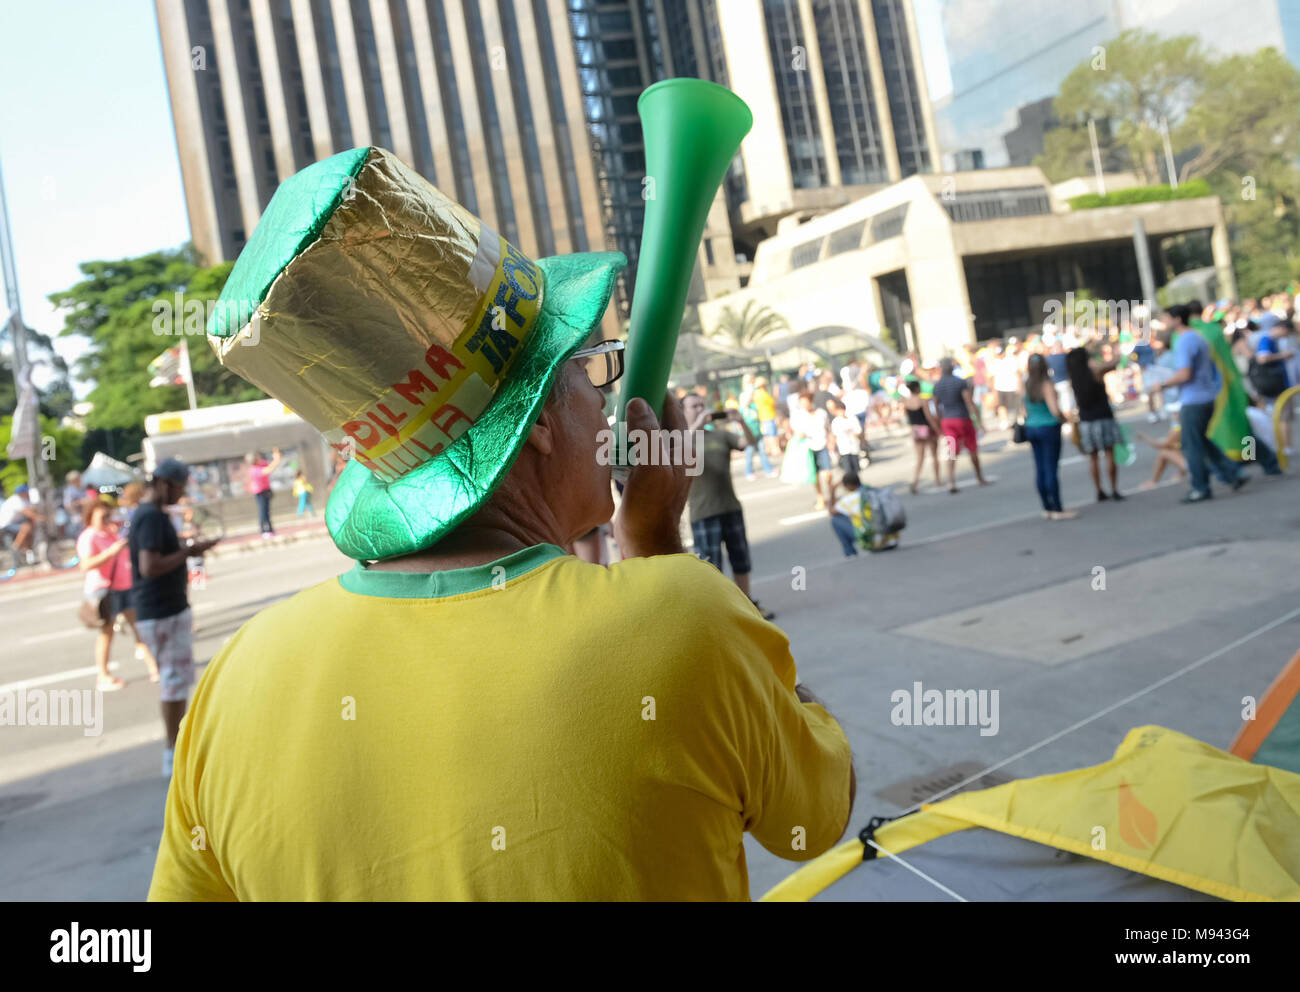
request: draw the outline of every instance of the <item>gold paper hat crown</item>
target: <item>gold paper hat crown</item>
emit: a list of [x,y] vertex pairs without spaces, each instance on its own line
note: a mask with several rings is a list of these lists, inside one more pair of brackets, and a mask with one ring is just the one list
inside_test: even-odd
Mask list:
[[304,207],[316,215],[322,191],[333,205],[315,238],[285,262],[238,334],[213,339],[222,363],[280,400],[321,431],[330,444],[384,481],[396,480],[442,452],[482,415],[532,332],[544,298],[542,270],[525,255],[382,148],[368,148],[317,163],[342,167],[300,172],[278,190],[241,260],[260,257],[258,238],[282,241],[279,228],[297,221]]
[[339,550],[356,559],[385,559],[429,547],[479,508],[507,473],[549,395],[558,366],[595,332],[626,259],[619,253],[577,253],[533,261],[382,148],[357,148],[314,164],[282,183],[233,269],[207,328],[220,362],[294,409],[349,459],[326,507],[326,524]]

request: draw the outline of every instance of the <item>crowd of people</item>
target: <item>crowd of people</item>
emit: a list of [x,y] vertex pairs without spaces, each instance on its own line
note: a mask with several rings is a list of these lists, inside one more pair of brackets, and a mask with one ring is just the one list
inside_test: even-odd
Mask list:
[[[712,411],[725,411],[733,423],[733,447],[743,452],[745,480],[764,476],[804,482],[814,489],[814,508],[827,511],[842,542],[847,532],[839,494],[856,491],[872,455],[869,431],[880,441],[904,431],[910,434],[915,460],[909,491],[917,494],[928,465],[936,488],[958,493],[957,462],[966,453],[978,485],[987,485],[978,450],[986,429],[1008,431],[1032,449],[1035,485],[1047,520],[1070,520],[1078,515],[1064,504],[1058,469],[1065,441],[1070,440],[1086,458],[1097,502],[1124,501],[1119,469],[1133,458],[1133,439],[1115,411],[1138,404],[1152,425],[1170,423],[1164,436],[1135,435],[1157,452],[1152,475],[1134,488],[1156,487],[1170,468],[1189,483],[1185,504],[1211,498],[1210,474],[1234,489],[1246,483],[1243,462],[1256,461],[1266,476],[1282,473],[1277,452],[1290,456],[1295,404],[1286,396],[1280,414],[1276,406],[1287,389],[1300,383],[1300,353],[1295,346],[1295,299],[1285,292],[1257,301],[1177,304],[1156,315],[1135,310],[1134,318],[1107,327],[1045,326],[1040,333],[964,345],[935,362],[923,362],[914,351],[890,367],[853,356],[837,369],[808,363],[771,381],[762,375],[745,375],[738,389],[725,394],[700,385],[693,391],[704,424]],[[1250,441],[1249,452],[1225,451],[1210,435],[1220,392],[1240,388],[1245,403],[1242,442]]]

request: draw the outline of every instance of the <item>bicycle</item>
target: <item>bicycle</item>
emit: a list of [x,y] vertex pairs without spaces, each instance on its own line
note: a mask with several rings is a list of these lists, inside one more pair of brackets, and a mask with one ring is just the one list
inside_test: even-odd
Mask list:
[[66,525],[48,529],[44,517],[38,517],[34,527],[32,548],[24,550],[14,547],[15,535],[7,531],[0,535],[0,582],[9,581],[22,567],[34,567],[43,560],[54,570],[62,571],[76,568],[79,563],[75,538],[63,536]]

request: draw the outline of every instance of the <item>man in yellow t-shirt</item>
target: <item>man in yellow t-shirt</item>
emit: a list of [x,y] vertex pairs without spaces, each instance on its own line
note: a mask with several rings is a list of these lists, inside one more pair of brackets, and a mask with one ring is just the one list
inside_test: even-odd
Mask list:
[[[626,560],[608,568],[579,561],[564,549],[613,514],[609,463],[601,457],[604,389],[622,373],[620,341],[581,348],[605,307],[618,266],[601,254],[532,263],[512,248],[466,244],[459,259],[473,292],[494,300],[490,273],[471,266],[500,255],[516,296],[537,283],[530,264],[547,275],[540,317],[520,305],[522,356],[459,442],[393,482],[377,481],[378,468],[353,458],[334,489],[326,517],[332,538],[357,566],[255,615],[207,666],[180,732],[151,900],[743,900],[750,896],[742,836],[749,831],[768,851],[793,861],[810,860],[836,843],[849,822],[856,781],[844,731],[800,683],[786,637],[713,567],[681,551],[680,520],[690,482],[682,456],[632,466],[613,529]],[[274,325],[301,299],[317,303],[323,252],[385,250],[391,240],[327,226],[310,265],[277,274],[232,272],[225,293],[266,286],[259,348],[232,350],[257,382],[259,363],[281,361],[294,375],[265,378],[294,409],[333,414],[300,390],[339,388],[333,365],[315,383],[300,354],[331,353],[324,342],[285,341],[281,356]],[[371,221],[400,231],[408,208],[420,225],[447,207],[384,152],[363,149],[355,203],[385,205]],[[289,211],[272,204],[261,222],[301,240],[301,203],[327,204],[320,185],[349,174],[326,159]],[[378,419],[396,428],[408,420],[385,379],[361,371],[356,381],[379,397]],[[449,269],[447,245],[478,229],[470,216],[448,225],[429,264]],[[650,406],[638,398],[627,406],[629,431],[660,429]],[[420,286],[452,287],[451,277],[425,278],[415,255],[404,263]],[[329,290],[383,294],[384,281],[359,280]],[[663,427],[683,435],[681,405],[668,402]],[[243,255],[254,266],[286,254],[262,250]],[[365,208],[342,219],[364,229]],[[423,422],[451,423],[438,406]],[[299,333],[329,333],[312,320]],[[293,294],[276,298],[288,276]]]

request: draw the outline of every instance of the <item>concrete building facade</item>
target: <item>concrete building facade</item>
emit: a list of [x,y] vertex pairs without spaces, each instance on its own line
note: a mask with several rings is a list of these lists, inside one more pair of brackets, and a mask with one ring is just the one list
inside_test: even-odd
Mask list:
[[610,248],[600,187],[583,109],[584,98],[565,0],[273,0],[155,0],[193,241],[208,262],[235,258],[246,242],[279,182],[316,160],[359,145],[386,146],[512,242],[533,256]]
[[1221,203],[1215,197],[1074,210],[1036,167],[914,176],[805,223],[788,225],[758,247],[750,286],[699,308],[705,331],[717,327],[723,308],[741,309],[752,299],[789,320],[791,337],[852,335],[864,340],[882,340],[900,351],[916,350],[927,361],[974,341],[1038,332],[1054,306],[1090,294],[1093,299],[1142,302],[1135,248],[1135,222],[1142,221],[1156,272],[1169,276],[1160,246],[1169,237],[1191,234],[1207,238],[1223,296],[1236,293]]

